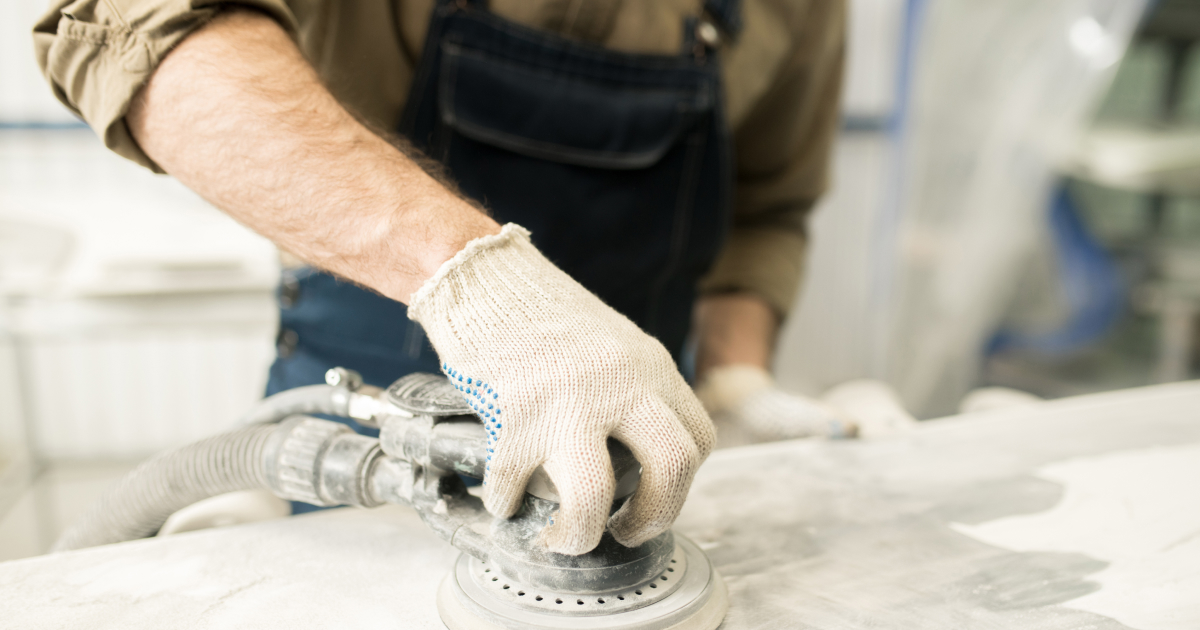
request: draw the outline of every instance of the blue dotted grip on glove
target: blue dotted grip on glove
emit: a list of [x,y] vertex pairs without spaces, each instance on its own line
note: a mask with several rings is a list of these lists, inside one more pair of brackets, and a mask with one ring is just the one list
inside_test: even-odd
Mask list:
[[[442,370],[483,423],[487,434],[487,462],[491,461],[495,446],[499,440],[502,427],[500,415],[502,410],[498,401],[499,396],[491,386],[479,379],[464,375],[443,362]],[[490,470],[490,463],[486,465],[486,470]]]

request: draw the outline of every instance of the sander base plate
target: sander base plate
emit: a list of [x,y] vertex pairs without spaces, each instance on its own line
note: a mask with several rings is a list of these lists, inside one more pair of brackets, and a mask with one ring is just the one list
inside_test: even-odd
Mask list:
[[[437,602],[440,617],[450,630],[570,629],[575,630],[715,630],[723,620],[728,608],[728,596],[724,581],[703,552],[691,541],[676,533],[675,567],[683,567],[682,575],[674,571],[622,590],[650,595],[652,583],[673,586],[665,597],[644,597],[645,605],[632,604],[623,597],[618,603],[615,593],[553,595],[534,603],[535,591],[523,589],[519,584],[503,584],[499,590],[492,583],[497,575],[486,570],[486,565],[464,553],[439,587]],[[614,604],[608,613],[606,603]]]

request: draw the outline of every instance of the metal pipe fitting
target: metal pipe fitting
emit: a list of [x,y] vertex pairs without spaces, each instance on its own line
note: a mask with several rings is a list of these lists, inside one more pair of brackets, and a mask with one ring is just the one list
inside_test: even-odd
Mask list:
[[384,389],[362,384],[362,378],[357,372],[343,368],[333,368],[326,373],[326,384],[300,387],[280,392],[261,401],[238,422],[242,425],[275,423],[296,414],[322,414],[353,419],[365,425],[378,428],[378,417],[385,414],[404,414],[404,412],[389,405],[382,395]]

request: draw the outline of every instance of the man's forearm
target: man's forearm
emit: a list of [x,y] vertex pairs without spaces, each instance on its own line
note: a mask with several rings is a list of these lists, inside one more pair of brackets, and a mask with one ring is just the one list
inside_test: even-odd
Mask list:
[[499,232],[499,225],[445,187],[401,151],[362,125],[333,98],[282,28],[268,17],[242,9],[225,13],[189,37],[164,59],[133,103],[126,120],[143,150],[169,173],[238,220],[308,262],[404,302],[445,262],[473,238]]
[[769,369],[779,324],[779,318],[765,300],[750,293],[731,293],[703,296],[698,300],[696,310],[696,331],[698,342],[696,369],[697,380],[702,381],[709,370],[726,365],[748,365]]

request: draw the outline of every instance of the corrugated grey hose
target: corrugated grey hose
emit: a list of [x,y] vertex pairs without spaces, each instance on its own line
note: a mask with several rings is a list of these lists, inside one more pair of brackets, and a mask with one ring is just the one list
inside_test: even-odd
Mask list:
[[196,502],[221,494],[248,489],[267,488],[263,459],[267,440],[277,427],[272,424],[259,424],[238,429],[160,454],[143,463],[117,483],[86,515],[64,533],[53,547],[53,551],[63,551],[142,538],[155,534],[173,513]]
[[349,412],[350,390],[328,385],[310,385],[287,390],[273,395],[259,402],[249,413],[242,417],[239,423],[244,425],[277,422],[288,416],[298,414],[323,414],[346,417]]
[[348,412],[350,390],[328,385],[312,385],[284,391],[261,401],[240,421],[245,427],[155,456],[124,477],[94,506],[59,538],[52,550],[62,551],[143,538],[156,533],[171,514],[196,502],[225,493],[249,489],[268,488],[264,470],[263,453],[267,439],[276,427],[273,423],[293,414],[325,414],[345,416]]

